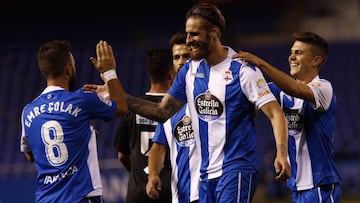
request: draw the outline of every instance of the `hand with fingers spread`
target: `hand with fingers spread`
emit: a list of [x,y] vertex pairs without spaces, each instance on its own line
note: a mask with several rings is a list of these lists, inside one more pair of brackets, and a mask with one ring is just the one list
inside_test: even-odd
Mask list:
[[96,47],[96,51],[97,57],[98,58],[90,57],[90,60],[101,74],[109,70],[113,69],[115,70],[116,68],[116,64],[115,59],[112,48],[110,44],[108,44],[108,42],[102,40],[100,41],[99,41]]
[[86,91],[91,91],[95,92],[100,96],[107,99],[111,99],[117,102],[117,104],[122,104],[117,106],[118,108],[116,114],[123,114],[127,112],[127,106],[125,93],[118,79],[116,69],[116,63],[112,48],[110,44],[106,41],[100,40],[96,46],[96,53],[97,57],[90,57],[90,60],[98,71],[100,72],[100,76],[104,82],[104,85],[86,84],[81,88]]
[[103,85],[88,84],[84,84],[82,88],[86,91],[91,91],[95,92],[100,96],[104,98],[109,98],[110,96],[107,83],[107,80],[105,76],[105,72],[111,70],[115,70],[116,68],[116,64],[111,45],[107,42],[103,40],[99,41],[96,47],[97,58],[93,57],[90,57],[90,60],[98,71],[100,72],[100,76],[104,83]]

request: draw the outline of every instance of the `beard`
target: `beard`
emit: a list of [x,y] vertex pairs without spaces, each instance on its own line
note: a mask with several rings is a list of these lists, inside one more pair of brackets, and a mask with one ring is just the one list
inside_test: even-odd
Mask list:
[[[198,41],[196,42],[190,42],[189,44],[191,51],[191,58],[194,60],[200,60],[204,58],[206,58],[210,55],[210,51],[211,52],[209,47],[210,47],[209,43],[207,42],[202,41]],[[209,42],[210,38],[208,38],[208,40]]]
[[209,44],[205,43],[199,43],[199,45],[193,52],[192,50],[191,58],[195,60],[200,60],[204,58],[205,60],[210,54]]
[[76,89],[76,78],[75,73],[70,79],[68,84],[69,86],[69,91],[75,91]]

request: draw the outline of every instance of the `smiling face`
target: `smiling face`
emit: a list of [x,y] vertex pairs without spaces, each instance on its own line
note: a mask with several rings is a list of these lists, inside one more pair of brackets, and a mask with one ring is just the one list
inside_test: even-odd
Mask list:
[[309,82],[318,74],[319,68],[319,64],[322,60],[321,56],[315,54],[314,51],[313,45],[309,44],[299,41],[295,41],[291,49],[291,53],[288,59],[289,64],[290,68],[290,74],[295,78],[301,81]]
[[206,20],[201,18],[201,17],[196,16],[192,16],[187,19],[186,24],[186,28],[185,30],[187,34],[187,38],[186,40],[187,44],[190,48],[191,52],[191,58],[195,60],[199,60],[203,58],[205,58],[205,59],[209,56],[211,52],[211,48],[212,40],[208,31],[206,28]]

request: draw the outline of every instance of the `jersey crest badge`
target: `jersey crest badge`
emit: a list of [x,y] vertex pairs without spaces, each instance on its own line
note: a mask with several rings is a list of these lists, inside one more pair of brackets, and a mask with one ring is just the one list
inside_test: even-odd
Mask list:
[[225,82],[225,84],[230,84],[233,80],[232,71],[230,70],[226,70],[223,74],[223,78]]

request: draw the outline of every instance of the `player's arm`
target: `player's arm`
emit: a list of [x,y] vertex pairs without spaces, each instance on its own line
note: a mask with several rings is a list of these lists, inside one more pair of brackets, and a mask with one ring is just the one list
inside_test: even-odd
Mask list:
[[130,95],[127,95],[127,99],[128,105],[129,110],[135,112],[135,113],[150,119],[153,120],[163,123],[179,110],[181,109],[181,107],[185,104],[181,100],[177,99],[169,94],[166,94],[163,98],[160,103],[150,101],[139,98],[134,97]]
[[35,161],[34,158],[34,157],[31,151],[27,151],[29,152],[24,152],[24,154],[27,160],[33,163]]
[[279,69],[273,66],[266,61],[258,57],[251,53],[247,52],[239,51],[237,54],[233,55],[233,58],[239,58],[248,62],[256,66],[262,70],[262,72],[268,76],[270,80],[274,82],[283,91],[289,95],[309,101],[315,104],[315,100],[313,92],[310,87],[305,84],[298,82],[293,78]]
[[116,115],[124,115],[128,110],[125,93],[120,83],[116,73],[116,64],[115,59],[112,48],[106,41],[101,40],[96,47],[97,58],[91,57],[90,59],[93,64],[102,75],[106,83],[109,93],[109,98],[117,102],[117,108]]
[[153,143],[149,153],[148,162],[149,171],[148,180],[146,187],[146,191],[148,196],[153,199],[155,199],[159,197],[159,192],[161,189],[161,180],[159,175],[163,167],[166,153],[166,146],[158,143]]
[[[22,121],[22,134],[20,140],[20,151],[24,153],[25,158],[29,161],[33,163],[35,160],[30,146],[27,138],[25,135],[24,129],[24,125]],[[23,118],[23,114],[22,112],[22,116]]]
[[283,181],[290,177],[290,166],[288,160],[288,136],[287,121],[283,112],[276,100],[275,100],[262,105],[261,109],[270,121],[272,126],[273,132],[275,138],[276,146],[277,151],[276,156],[274,163],[275,171],[277,175],[275,180]]

